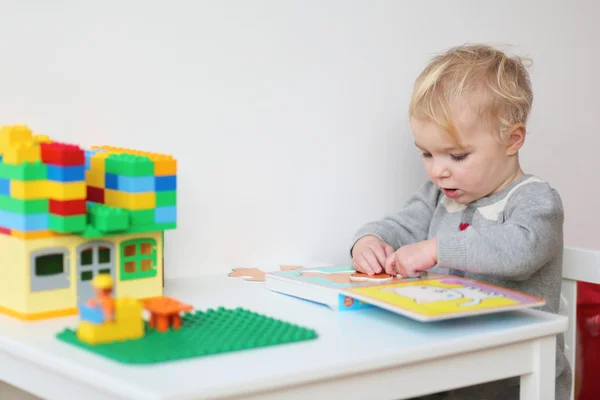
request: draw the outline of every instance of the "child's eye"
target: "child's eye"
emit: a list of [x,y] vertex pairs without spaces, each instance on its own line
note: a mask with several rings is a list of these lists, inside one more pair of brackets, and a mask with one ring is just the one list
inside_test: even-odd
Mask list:
[[460,154],[458,155],[451,155],[452,160],[455,161],[461,161],[467,158],[468,154]]
[[426,152],[422,153],[422,157],[425,158],[429,158],[433,156],[429,153],[424,153]]

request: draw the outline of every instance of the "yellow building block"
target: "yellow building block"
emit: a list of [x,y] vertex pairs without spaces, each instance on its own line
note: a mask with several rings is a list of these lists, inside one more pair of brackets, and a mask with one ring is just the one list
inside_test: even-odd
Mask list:
[[49,136],[40,134],[38,134],[33,136],[33,140],[37,143],[52,143],[53,141]]
[[10,197],[17,199],[23,200],[44,199],[48,198],[47,191],[47,185],[48,181],[44,180],[26,181],[10,180]]
[[32,239],[37,239],[48,238],[58,236],[58,234],[54,232],[49,230],[33,231],[29,231],[25,232],[12,229],[10,235],[16,238],[27,240]]
[[90,169],[98,173],[100,173],[104,174],[105,172],[105,163],[106,159],[110,154],[111,153],[102,152],[98,152],[93,155],[90,160]]
[[147,152],[124,148],[109,146],[93,146],[92,149],[99,149],[104,150],[109,153],[118,154],[129,154],[148,157],[154,164],[155,176],[167,176],[176,175],[177,169],[177,161],[172,156],[158,153]]
[[144,322],[142,316],[142,306],[140,302],[134,299],[128,298],[117,298],[115,301],[115,321],[98,324],[91,323],[87,321],[81,322],[77,329],[77,335],[78,339],[89,344],[94,345],[126,340],[134,340],[143,337],[145,333]]
[[4,155],[6,151],[20,143],[24,142],[31,141],[33,137],[31,129],[24,125],[15,125],[11,126],[3,126],[0,130],[0,155]]
[[15,165],[19,165],[26,162],[32,163],[37,161],[41,161],[41,149],[40,145],[32,140],[28,140],[15,144],[4,151],[3,162],[6,164]]
[[87,188],[85,182],[69,182],[47,181],[46,186],[46,193],[48,198],[56,200],[70,200],[85,199],[87,195]]
[[104,170],[100,170],[92,168],[92,169],[85,171],[86,182],[88,186],[99,188],[105,188],[105,174]]
[[110,206],[132,210],[141,210],[155,208],[156,206],[156,192],[144,193],[128,193],[116,190],[106,189],[105,192],[105,204]]

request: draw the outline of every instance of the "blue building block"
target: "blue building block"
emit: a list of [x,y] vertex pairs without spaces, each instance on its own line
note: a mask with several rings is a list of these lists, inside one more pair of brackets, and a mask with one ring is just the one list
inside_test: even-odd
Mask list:
[[155,224],[165,223],[169,223],[176,222],[176,206],[167,206],[165,207],[157,207],[155,210]]
[[99,308],[94,307],[90,307],[82,303],[79,308],[80,316],[81,321],[87,321],[94,324],[100,324],[104,323],[104,315],[103,311]]
[[115,174],[109,173],[105,173],[105,188],[108,189],[114,190],[118,190],[118,176]]
[[155,181],[155,191],[172,191],[176,190],[176,175],[173,175],[169,176],[158,176],[154,177]]
[[118,175],[118,190],[128,193],[136,193],[155,192],[155,177],[153,176],[132,177],[128,176]]
[[2,221],[2,227],[9,229],[13,229],[26,232],[30,231],[45,230],[49,229],[49,213],[33,214],[21,214],[0,210],[0,221]]
[[11,180],[7,179],[0,178],[0,195],[3,195],[10,196],[10,181]]
[[85,181],[85,166],[63,166],[47,165],[48,176],[48,180],[64,182],[81,182]]

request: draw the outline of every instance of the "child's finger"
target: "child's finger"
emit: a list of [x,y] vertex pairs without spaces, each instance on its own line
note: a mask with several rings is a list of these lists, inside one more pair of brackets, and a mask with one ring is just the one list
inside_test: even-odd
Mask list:
[[386,258],[394,253],[394,250],[392,246],[391,246],[386,243],[384,243],[384,250]]
[[363,273],[370,274],[368,275],[373,275],[374,273],[370,265],[363,252],[361,252],[358,257],[358,262],[361,267]]
[[384,249],[381,247],[376,247],[373,249],[377,264],[375,265],[371,264],[376,274],[377,273],[381,273],[385,265],[386,259],[386,255]]
[[370,268],[372,272],[372,274],[380,273],[381,271],[381,267],[377,258],[376,254],[372,251],[367,251],[369,252],[362,253]]
[[394,268],[395,258],[395,253],[391,253],[386,259],[385,265],[384,268],[386,273],[392,275],[396,275],[396,272]]

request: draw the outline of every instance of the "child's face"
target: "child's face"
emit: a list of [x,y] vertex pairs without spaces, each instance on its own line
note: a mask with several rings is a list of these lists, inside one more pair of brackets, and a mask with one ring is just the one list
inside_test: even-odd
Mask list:
[[500,190],[509,184],[519,175],[520,169],[517,158],[511,156],[515,152],[509,150],[508,144],[500,143],[495,135],[483,129],[473,114],[468,111],[464,111],[455,117],[454,124],[458,133],[458,137],[463,147],[459,147],[443,129],[435,123],[411,118],[411,126],[417,148],[422,152],[426,169],[430,180],[440,188],[449,197],[461,204],[467,204]]

